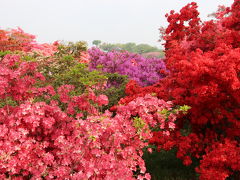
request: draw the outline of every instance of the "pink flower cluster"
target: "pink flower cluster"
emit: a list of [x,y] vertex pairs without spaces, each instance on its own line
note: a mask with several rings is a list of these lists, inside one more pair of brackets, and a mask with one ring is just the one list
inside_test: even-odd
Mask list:
[[[112,115],[109,111],[99,116],[90,116],[85,119],[69,117],[66,113],[62,112],[59,107],[41,102],[36,103],[26,102],[18,106],[10,108],[8,113],[5,107],[0,109],[0,131],[1,129],[0,138],[0,170],[2,179],[8,176],[13,178],[18,177],[24,178],[29,177],[36,179],[43,177],[46,179],[59,178],[84,179],[92,179],[96,178],[105,179],[129,179],[133,178],[133,171],[137,171],[136,166],[139,165],[141,174],[140,179],[146,172],[145,164],[142,158],[142,148],[147,145],[142,139],[143,136],[146,141],[151,133],[144,131],[147,127],[148,122],[152,125],[156,124],[154,116],[159,109],[170,105],[162,101],[158,101],[156,97],[152,97],[148,95],[145,97],[149,102],[145,103],[143,98],[142,104],[138,105],[138,100],[129,104],[123,112],[123,107],[119,107],[117,114],[113,119]],[[138,114],[140,118],[142,118],[145,123],[141,130],[140,134],[137,133],[139,127],[134,127],[134,122],[131,117]],[[145,178],[150,179],[149,175],[146,173]],[[104,101],[106,98],[99,98]]]

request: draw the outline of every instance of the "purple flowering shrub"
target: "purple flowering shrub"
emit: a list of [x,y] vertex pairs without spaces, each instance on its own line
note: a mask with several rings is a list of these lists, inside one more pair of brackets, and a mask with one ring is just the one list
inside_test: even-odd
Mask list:
[[127,75],[129,79],[134,80],[140,85],[143,86],[148,86],[153,84],[157,82],[166,76],[165,72],[167,71],[166,68],[165,64],[162,59],[156,58],[145,58],[138,54],[135,54],[127,52],[128,51],[120,52],[118,51],[104,52],[97,48],[92,48],[88,50],[90,56],[90,60],[89,67],[92,70],[96,69],[109,73],[118,73],[122,75]]

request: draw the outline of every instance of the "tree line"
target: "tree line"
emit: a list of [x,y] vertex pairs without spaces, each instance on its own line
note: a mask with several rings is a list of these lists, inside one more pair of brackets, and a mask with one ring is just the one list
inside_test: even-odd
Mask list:
[[164,55],[164,54],[163,50],[158,48],[159,47],[148,45],[150,44],[137,44],[132,42],[126,43],[114,43],[116,44],[103,42],[100,40],[95,40],[91,43],[94,45],[104,51],[108,52],[113,50],[122,51],[127,51],[132,53],[145,54],[153,53],[153,51],[155,55],[153,56],[163,57]]

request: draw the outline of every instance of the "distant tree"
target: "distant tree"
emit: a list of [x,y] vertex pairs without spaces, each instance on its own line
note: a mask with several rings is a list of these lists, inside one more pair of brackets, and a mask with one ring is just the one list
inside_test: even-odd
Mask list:
[[103,43],[99,45],[99,48],[103,50],[103,51],[107,51],[108,52],[114,50],[120,50],[120,47],[119,47],[114,44],[107,43]]
[[125,50],[129,52],[136,52],[136,44],[131,42],[130,43],[122,44],[121,43],[121,47],[124,51]]
[[91,43],[97,46],[99,46],[101,44],[101,40],[95,40]]
[[156,47],[151,46],[147,44],[140,44],[136,46],[136,53],[143,54],[141,53],[155,52],[159,51],[160,50]]
[[103,43],[99,45],[99,48],[103,50],[108,52],[114,50],[118,50],[116,51],[122,50],[134,53],[143,54],[143,53],[158,52],[163,53],[163,51],[157,47],[146,44],[138,44],[131,42],[123,44],[119,43],[115,44],[107,43]]

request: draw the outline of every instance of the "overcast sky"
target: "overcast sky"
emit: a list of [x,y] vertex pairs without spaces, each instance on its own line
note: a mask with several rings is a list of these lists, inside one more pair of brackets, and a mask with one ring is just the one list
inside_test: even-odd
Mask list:
[[[56,40],[74,41],[83,40],[87,41],[90,45],[93,40],[98,39],[104,42],[115,43],[124,43],[128,42],[145,43],[159,47],[161,43],[157,42],[159,38],[159,27],[168,25],[164,15],[172,9],[178,11],[185,5],[193,0],[0,0],[1,4],[0,9],[0,28],[3,29],[20,27],[26,32],[36,35],[39,42],[52,42]],[[233,2],[233,0],[195,0],[199,4],[200,17],[207,20],[207,15],[217,10],[218,5],[230,6]]]

